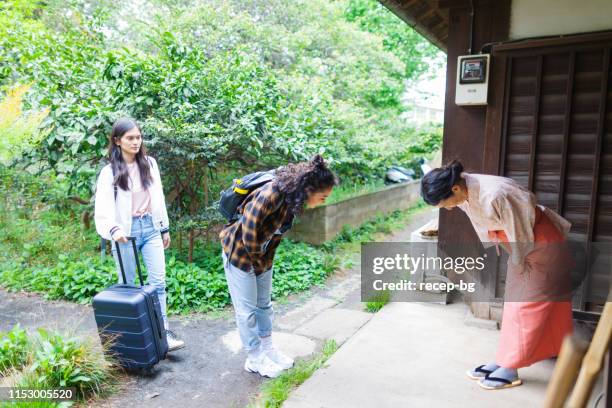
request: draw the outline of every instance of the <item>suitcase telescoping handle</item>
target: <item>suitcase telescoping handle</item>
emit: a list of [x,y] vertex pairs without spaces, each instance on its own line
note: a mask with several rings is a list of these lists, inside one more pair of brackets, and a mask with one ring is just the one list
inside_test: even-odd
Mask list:
[[[139,279],[141,287],[145,286],[144,285],[140,265],[136,244],[136,237],[127,237],[128,241],[132,243],[138,274]],[[123,261],[121,255],[120,247],[119,242],[115,241],[116,249],[123,280],[123,284],[127,284],[127,281],[124,268]]]

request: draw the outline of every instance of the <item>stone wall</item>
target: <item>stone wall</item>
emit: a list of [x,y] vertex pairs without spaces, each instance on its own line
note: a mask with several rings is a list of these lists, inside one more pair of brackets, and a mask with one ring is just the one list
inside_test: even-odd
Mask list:
[[357,196],[337,203],[306,210],[297,220],[288,235],[290,239],[307,242],[312,244],[319,245],[334,238],[342,229],[344,225],[355,227],[374,217],[378,214],[387,214],[394,211],[409,208],[419,199],[420,180],[407,183],[390,186],[378,191]]

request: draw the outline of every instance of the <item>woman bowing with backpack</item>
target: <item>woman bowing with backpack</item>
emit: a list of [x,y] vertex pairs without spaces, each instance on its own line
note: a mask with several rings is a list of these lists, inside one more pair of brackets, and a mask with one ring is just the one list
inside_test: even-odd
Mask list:
[[249,193],[237,209],[237,220],[225,225],[220,234],[223,250],[223,258],[226,278],[235,312],[238,329],[243,347],[249,353],[244,365],[245,371],[256,372],[265,377],[276,377],[284,370],[293,366],[293,360],[276,349],[272,341],[272,329],[273,311],[271,298],[273,259],[283,234],[291,227],[294,216],[301,214],[306,206],[310,208],[324,203],[338,180],[320,155],[316,155],[310,162],[287,165],[276,170],[271,181]]

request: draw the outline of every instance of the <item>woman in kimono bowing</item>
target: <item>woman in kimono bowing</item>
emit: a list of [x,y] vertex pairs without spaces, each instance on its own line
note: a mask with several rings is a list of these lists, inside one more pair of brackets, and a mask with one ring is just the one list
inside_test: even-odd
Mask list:
[[564,336],[572,332],[572,308],[570,300],[569,269],[572,264],[564,245],[571,224],[553,211],[536,204],[536,196],[511,179],[495,176],[464,173],[462,164],[455,161],[446,166],[432,170],[423,177],[421,185],[421,194],[428,204],[449,210],[457,206],[466,213],[484,247],[501,244],[509,254],[505,298],[502,320],[500,341],[494,362],[481,365],[467,372],[468,377],[479,381],[479,385],[486,389],[500,389],[516,386],[522,383],[518,375],[518,369],[558,355]]

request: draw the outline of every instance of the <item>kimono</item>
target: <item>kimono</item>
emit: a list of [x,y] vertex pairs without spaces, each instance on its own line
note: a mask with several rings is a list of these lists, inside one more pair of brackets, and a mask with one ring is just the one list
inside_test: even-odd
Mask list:
[[468,200],[458,206],[466,213],[484,247],[501,244],[509,254],[500,341],[496,358],[496,364],[508,368],[519,368],[528,366],[538,361],[558,355],[564,337],[572,332],[573,327],[569,268],[573,263],[565,244],[571,224],[552,210],[537,204],[534,194],[530,192],[511,179],[496,176],[462,173],[461,177],[466,181]]

